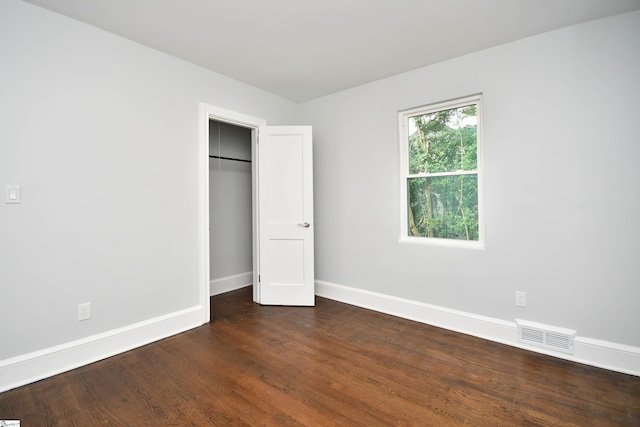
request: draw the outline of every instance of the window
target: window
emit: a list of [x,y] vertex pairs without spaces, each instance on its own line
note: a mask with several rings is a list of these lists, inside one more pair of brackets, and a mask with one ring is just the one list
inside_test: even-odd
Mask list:
[[481,153],[481,95],[436,104],[400,112],[399,117],[402,183],[402,228],[401,240],[408,240],[482,247],[484,239],[482,202]]

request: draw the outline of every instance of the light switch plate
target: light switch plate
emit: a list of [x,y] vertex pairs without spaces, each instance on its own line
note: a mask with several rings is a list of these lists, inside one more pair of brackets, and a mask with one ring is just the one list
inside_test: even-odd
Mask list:
[[5,203],[10,204],[17,204],[21,203],[20,185],[5,185]]

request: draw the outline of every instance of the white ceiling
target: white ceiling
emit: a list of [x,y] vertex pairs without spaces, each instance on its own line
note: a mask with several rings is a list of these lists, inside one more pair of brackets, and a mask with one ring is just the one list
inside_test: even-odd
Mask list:
[[555,29],[595,19],[640,9],[640,0],[296,0],[24,0],[76,19],[297,102],[304,101],[462,55]]

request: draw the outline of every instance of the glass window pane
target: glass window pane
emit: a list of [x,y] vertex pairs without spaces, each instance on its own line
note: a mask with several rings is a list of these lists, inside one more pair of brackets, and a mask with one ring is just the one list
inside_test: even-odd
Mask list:
[[408,198],[408,235],[413,236],[468,240],[479,240],[478,213],[478,180],[477,175],[459,175],[453,176],[415,178],[407,178]]
[[447,172],[451,172],[460,170],[471,171],[477,170],[477,111],[476,104],[428,113],[417,116],[409,117],[409,174]]

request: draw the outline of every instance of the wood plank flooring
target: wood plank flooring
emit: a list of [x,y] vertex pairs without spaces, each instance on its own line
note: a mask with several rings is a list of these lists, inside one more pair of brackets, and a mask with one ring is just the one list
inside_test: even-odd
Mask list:
[[281,426],[503,426],[526,425],[553,426],[640,426],[640,378],[568,362],[317,297],[317,307],[263,307],[251,302],[251,288],[246,288],[211,298],[212,323],[182,334],[0,395],[0,419],[20,419],[23,426]]

